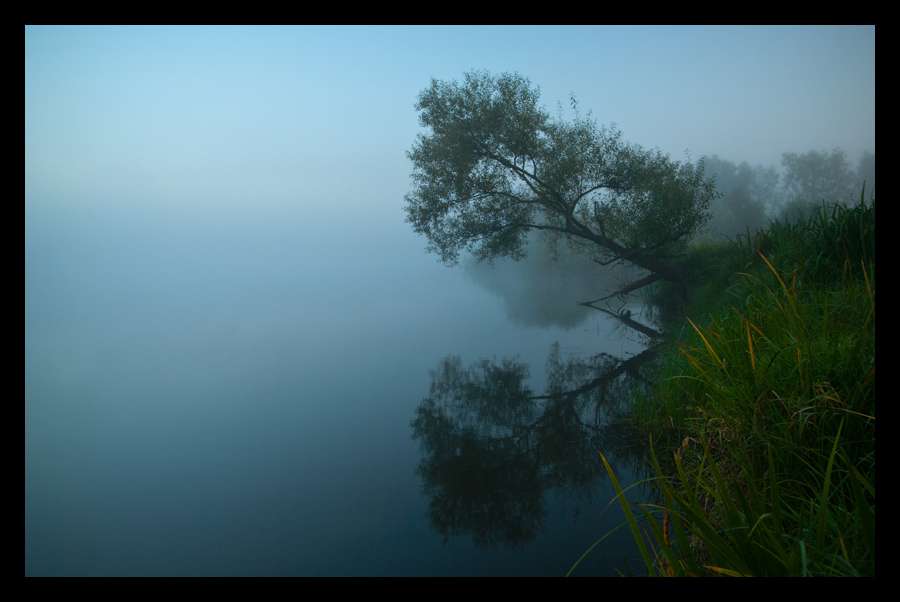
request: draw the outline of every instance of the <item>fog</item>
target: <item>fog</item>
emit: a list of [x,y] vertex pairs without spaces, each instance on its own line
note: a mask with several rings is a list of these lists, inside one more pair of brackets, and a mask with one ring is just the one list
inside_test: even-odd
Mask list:
[[[50,216],[26,210],[25,465],[26,575],[483,575],[564,573],[597,532],[616,516],[595,508],[573,523],[573,510],[608,501],[609,491],[571,499],[552,496],[534,519],[552,527],[529,537],[527,549],[473,550],[466,536],[447,543],[431,527],[417,469],[421,453],[409,430],[416,406],[429,392],[429,375],[449,354],[463,362],[511,358],[530,370],[529,386],[539,393],[545,385],[544,364],[552,350],[562,345],[565,357],[585,357],[602,349],[620,355],[638,352],[641,341],[606,340],[611,328],[596,317],[575,330],[511,327],[502,300],[467,281],[463,271],[438,267],[412,236],[378,245],[362,225],[330,224],[347,236],[336,240],[326,228],[298,227],[299,218],[160,221],[148,217],[78,218],[61,210]],[[597,566],[601,575],[611,571],[621,547]],[[543,559],[547,546],[566,549],[553,564]]]
[[[627,140],[692,160],[707,157],[783,171],[782,154],[843,149],[854,168],[865,151],[875,152],[874,26],[778,28],[584,27],[275,27],[25,27],[25,575],[440,575],[561,574],[612,524],[600,516],[611,490],[596,472],[576,487],[541,481],[531,522],[542,525],[518,548],[479,549],[477,528],[444,542],[421,477],[427,456],[409,426],[444,366],[513,367],[537,396],[554,382],[554,365],[594,366],[600,357],[636,357],[647,340],[624,336],[607,315],[576,305],[608,293],[616,278],[591,264],[555,266],[536,250],[531,263],[444,267],[403,219],[411,165],[405,154],[420,130],[413,102],[432,79],[460,79],[467,70],[519,71],[537,85],[550,112],[572,96],[601,123],[616,122]],[[593,574],[608,574],[629,550],[598,554]],[[620,471],[636,477],[624,451]],[[627,301],[639,315],[640,299]]]

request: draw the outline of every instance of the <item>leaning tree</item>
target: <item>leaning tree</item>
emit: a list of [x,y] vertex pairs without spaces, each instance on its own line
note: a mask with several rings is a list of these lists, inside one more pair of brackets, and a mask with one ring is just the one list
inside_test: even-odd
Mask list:
[[413,163],[413,189],[405,196],[407,221],[429,240],[428,250],[439,254],[445,263],[455,264],[461,251],[470,251],[479,261],[502,257],[524,258],[527,231],[540,230],[562,237],[603,265],[623,260],[649,271],[650,275],[616,292],[623,293],[658,279],[682,282],[687,275],[673,260],[680,248],[709,218],[709,204],[716,196],[713,179],[704,178],[702,163],[676,162],[658,150],[647,150],[624,141],[617,127],[598,127],[589,115],[582,117],[573,98],[574,118],[552,117],[538,104],[540,90],[519,74],[492,75],[485,72],[469,72],[462,83],[433,80],[416,102],[421,125],[429,131],[419,135],[408,155]]

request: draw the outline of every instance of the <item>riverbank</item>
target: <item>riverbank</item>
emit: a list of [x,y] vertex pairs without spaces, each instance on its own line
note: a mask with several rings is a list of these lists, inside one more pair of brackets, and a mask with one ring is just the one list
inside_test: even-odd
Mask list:
[[[738,576],[875,575],[875,199],[852,206],[823,207],[810,218],[791,224],[773,223],[768,230],[736,242],[695,246],[685,264],[697,274],[697,286],[691,287],[679,336],[668,346],[654,392],[635,402],[635,420],[652,442],[655,479],[666,502],[660,506],[631,506],[626,490],[619,500],[634,520],[630,525],[644,557],[646,573],[663,576]],[[676,291],[659,289],[657,294],[672,297]]]

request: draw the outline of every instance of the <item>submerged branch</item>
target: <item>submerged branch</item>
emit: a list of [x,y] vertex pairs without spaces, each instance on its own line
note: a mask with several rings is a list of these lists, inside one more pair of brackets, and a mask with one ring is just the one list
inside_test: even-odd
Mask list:
[[598,302],[603,301],[632,292],[663,278],[658,274],[650,274],[608,295],[592,301],[578,303],[581,305],[590,307],[594,307],[593,304]]
[[600,307],[593,306],[586,303],[581,303],[584,305],[618,318],[623,324],[653,339],[663,339],[666,337],[663,333],[631,319],[631,312],[627,310],[624,312],[616,312]]

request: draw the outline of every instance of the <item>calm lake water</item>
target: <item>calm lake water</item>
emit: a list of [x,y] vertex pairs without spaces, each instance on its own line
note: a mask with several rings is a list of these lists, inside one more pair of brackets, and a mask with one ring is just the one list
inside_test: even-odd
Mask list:
[[[623,485],[644,477],[640,453],[613,419],[623,406],[624,377],[589,385],[610,368],[642,351],[644,342],[598,311],[573,316],[574,299],[537,302],[540,286],[498,265],[493,274],[440,265],[404,222],[401,210],[380,220],[330,213],[279,212],[163,215],[152,212],[26,208],[25,241],[25,575],[298,575],[562,576],[599,537],[623,521],[597,451],[614,461]],[[640,567],[628,529],[621,529],[579,565],[576,575],[597,576]],[[559,288],[560,279],[550,274],[545,288]],[[652,492],[636,489],[633,500]]]

